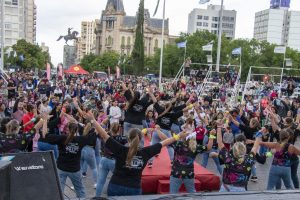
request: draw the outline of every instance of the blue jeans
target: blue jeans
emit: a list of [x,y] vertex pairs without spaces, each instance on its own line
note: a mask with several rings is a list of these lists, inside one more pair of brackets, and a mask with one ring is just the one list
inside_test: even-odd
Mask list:
[[[299,180],[297,172],[298,167],[299,163],[299,159],[295,160],[291,160],[291,178],[295,189],[299,189]],[[276,190],[280,190],[282,185],[282,184],[281,180],[280,182],[278,182],[276,186]]]
[[[152,137],[151,141],[151,145],[157,144],[157,143],[161,142],[161,140],[158,135],[156,131],[154,131]],[[173,161],[174,157],[174,149],[172,147],[168,146],[167,147],[167,148],[169,155],[171,161]],[[161,132],[165,134],[168,138],[172,137],[171,132],[168,130],[161,129]],[[152,158],[151,157],[150,162],[154,159]]]
[[[208,163],[209,155],[212,152],[218,152],[218,150],[217,149],[213,149],[208,152],[202,154],[202,162],[201,167],[202,165],[205,169],[206,168]],[[219,173],[222,174],[222,168],[220,164],[219,159],[218,157],[214,157],[212,158],[214,161],[216,166]],[[203,140],[203,144],[206,145],[207,145],[209,139],[207,135],[206,134]]]
[[94,183],[97,183],[97,179],[98,175],[96,163],[95,152],[94,148],[89,146],[85,146],[82,150],[81,155],[81,169],[83,170],[84,163],[85,163],[90,167],[92,171],[92,175]]
[[227,189],[225,188],[223,184],[222,185],[219,191],[220,192],[246,192],[246,189],[243,187],[237,187],[229,185],[225,185],[227,186]]
[[[124,123],[124,134],[125,136],[129,136],[129,131],[134,128],[140,129],[141,130],[143,129],[143,125],[138,125],[125,122]],[[140,142],[140,146],[141,148],[144,147],[144,136]]]
[[170,192],[171,194],[175,194],[179,192],[180,186],[181,186],[183,182],[185,187],[188,193],[194,193],[196,192],[195,187],[194,178],[190,179],[184,179],[176,178],[172,176],[170,176]]
[[38,141],[38,151],[53,151],[54,155],[54,158],[57,159],[58,157],[58,149],[57,145],[53,145],[48,143]]
[[271,165],[270,171],[269,174],[268,182],[267,186],[267,190],[274,190],[275,186],[278,186],[279,182],[281,182],[282,179],[287,190],[292,189],[291,180],[291,168],[289,167],[279,166],[275,165]]
[[113,172],[113,171],[115,167],[115,160],[104,157],[102,157],[100,161],[99,169],[99,176],[96,189],[96,197],[100,197],[105,183],[106,181],[107,176],[110,171]]
[[132,188],[123,186],[110,183],[109,182],[107,193],[108,196],[129,196],[142,195],[142,192],[141,188]]
[[82,178],[81,171],[75,172],[69,172],[63,171],[58,169],[58,173],[60,181],[61,187],[62,192],[64,193],[64,189],[67,177],[69,177],[74,187],[76,195],[79,198],[85,198],[85,189],[82,182]]
[[172,124],[171,129],[171,131],[177,134],[179,134],[181,131],[180,126],[176,124]]
[[[95,151],[95,155],[96,163],[97,171],[99,171],[99,166],[101,157],[100,153],[101,145],[100,139],[97,138],[96,142]],[[81,173],[86,173],[88,168],[88,166],[87,162],[84,162],[82,165],[81,171],[83,172]]]

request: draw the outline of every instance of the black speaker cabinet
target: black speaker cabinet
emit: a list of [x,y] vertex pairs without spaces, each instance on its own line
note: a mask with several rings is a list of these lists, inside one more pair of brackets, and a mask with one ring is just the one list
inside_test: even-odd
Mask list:
[[9,200],[10,198],[10,166],[11,162],[9,161],[0,161],[0,200]]
[[15,157],[11,160],[10,173],[10,200],[63,200],[63,196],[61,190],[56,166],[52,152],[34,152],[30,153],[8,154]]

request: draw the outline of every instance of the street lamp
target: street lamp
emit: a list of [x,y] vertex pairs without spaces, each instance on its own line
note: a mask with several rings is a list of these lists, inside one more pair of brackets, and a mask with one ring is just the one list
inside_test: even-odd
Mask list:
[[[221,51],[222,39],[222,32],[223,16],[223,10],[224,0],[221,0],[221,7],[219,16],[220,16],[219,22],[219,26],[218,41],[217,56],[216,71],[219,72],[220,64]],[[200,0],[199,4],[204,4],[210,2],[210,0]]]

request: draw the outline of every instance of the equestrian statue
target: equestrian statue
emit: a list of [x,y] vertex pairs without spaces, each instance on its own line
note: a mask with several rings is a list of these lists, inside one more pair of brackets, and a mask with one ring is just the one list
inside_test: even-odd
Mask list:
[[70,40],[74,40],[78,41],[77,35],[80,34],[76,31],[71,32],[71,30],[74,28],[68,28],[68,35],[62,36],[62,35],[56,40],[59,41],[63,38],[64,38],[66,44],[68,45],[68,41]]

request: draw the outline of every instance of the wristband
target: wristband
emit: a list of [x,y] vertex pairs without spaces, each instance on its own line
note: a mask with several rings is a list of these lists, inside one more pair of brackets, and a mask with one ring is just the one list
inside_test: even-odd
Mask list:
[[218,138],[214,135],[211,135],[210,134],[209,139],[215,139]]
[[273,153],[271,152],[267,152],[266,154],[266,158],[267,157],[269,158],[273,156]]
[[175,134],[173,134],[173,137],[177,142],[180,138],[180,136]]
[[90,122],[91,124],[95,124],[93,123],[96,121],[92,120]]
[[142,132],[145,136],[146,135],[148,131],[147,130],[146,128],[142,130]]
[[192,103],[191,105],[188,106],[189,109],[192,109],[194,107]]
[[36,121],[36,118],[33,118],[29,121],[34,122]]

